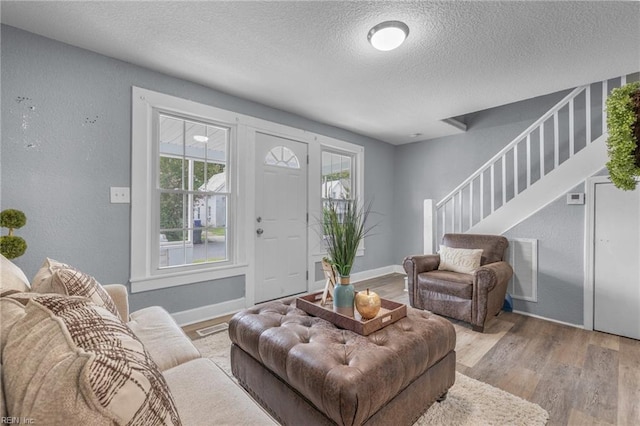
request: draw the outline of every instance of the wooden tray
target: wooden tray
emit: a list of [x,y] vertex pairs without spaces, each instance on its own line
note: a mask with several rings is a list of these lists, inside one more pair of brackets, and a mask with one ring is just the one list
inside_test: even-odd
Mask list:
[[365,336],[381,329],[388,325],[393,323],[406,316],[407,310],[406,305],[389,300],[381,298],[381,309],[375,318],[368,320],[363,320],[355,308],[355,318],[347,316],[334,312],[331,304],[321,306],[322,292],[303,296],[296,298],[296,306],[311,315],[321,318],[330,322],[340,328],[346,329]]

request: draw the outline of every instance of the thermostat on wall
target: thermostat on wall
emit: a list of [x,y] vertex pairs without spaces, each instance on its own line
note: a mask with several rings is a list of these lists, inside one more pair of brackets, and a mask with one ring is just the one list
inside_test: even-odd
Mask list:
[[567,196],[567,204],[584,204],[584,193],[568,193]]

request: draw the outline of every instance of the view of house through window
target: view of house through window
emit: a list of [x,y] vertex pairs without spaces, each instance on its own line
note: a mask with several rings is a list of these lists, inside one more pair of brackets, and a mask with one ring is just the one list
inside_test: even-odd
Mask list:
[[353,177],[353,155],[326,150],[322,150],[322,155],[321,172],[322,170],[321,183],[322,187],[321,190],[323,206],[326,206],[330,200],[337,204],[338,208],[347,200],[353,199],[354,195],[353,190],[354,186]]
[[158,136],[159,146],[158,179],[157,185],[159,208],[159,268],[205,263],[229,261],[228,234],[229,202],[228,169],[227,171],[230,132],[228,128],[164,113],[158,113]]

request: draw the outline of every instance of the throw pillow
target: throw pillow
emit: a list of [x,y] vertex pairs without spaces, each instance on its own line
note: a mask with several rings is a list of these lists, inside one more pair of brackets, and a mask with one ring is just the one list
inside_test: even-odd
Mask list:
[[450,271],[462,273],[471,274],[478,268],[480,267],[481,258],[483,251],[482,249],[471,249],[453,248],[441,245],[439,253],[440,255],[440,262],[438,268],[440,270]]
[[29,291],[29,282],[23,271],[11,261],[0,254],[0,293],[4,293],[10,290],[16,290],[22,292]]
[[36,287],[40,285],[51,277],[55,269],[66,268],[70,268],[71,266],[55,260],[48,258],[46,258],[41,267],[36,274],[33,279],[31,283],[32,288]]
[[17,320],[7,329],[3,329],[2,374],[8,415],[35,419],[36,423],[59,424],[124,425],[180,425],[180,419],[172,396],[163,376],[139,340],[125,324],[105,309],[82,297],[71,297],[54,294],[32,294],[28,296],[22,295],[9,296],[0,300],[3,311],[11,304],[13,310],[21,308],[25,314],[16,316]]
[[71,296],[82,296],[90,299],[99,306],[103,306],[119,318],[121,317],[113,300],[102,286],[95,278],[80,271],[69,265],[47,258],[34,278],[32,285],[33,291],[40,293],[53,293]]

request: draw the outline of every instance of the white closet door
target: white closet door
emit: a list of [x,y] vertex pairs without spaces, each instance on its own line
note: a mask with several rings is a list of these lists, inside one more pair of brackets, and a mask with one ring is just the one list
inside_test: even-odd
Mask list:
[[624,191],[617,189],[612,183],[598,183],[595,187],[594,284],[594,329],[601,331],[636,339],[640,339],[640,189],[633,191]]

